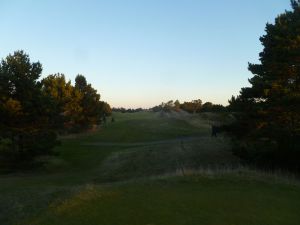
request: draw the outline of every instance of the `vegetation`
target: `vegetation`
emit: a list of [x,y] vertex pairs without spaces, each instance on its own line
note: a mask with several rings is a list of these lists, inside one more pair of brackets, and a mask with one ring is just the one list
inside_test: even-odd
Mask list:
[[[82,74],[76,76],[74,85],[60,73],[50,75],[41,79],[42,65],[38,62],[31,62],[29,56],[22,51],[18,51],[2,60],[0,66],[0,224],[17,225],[78,224],[82,225],[111,224],[119,225],[160,224],[188,225],[237,224],[254,225],[258,224],[279,225],[295,225],[299,223],[300,191],[299,175],[300,167],[300,0],[291,0],[292,11],[287,11],[276,18],[275,23],[266,25],[266,34],[260,39],[264,47],[260,55],[260,64],[249,64],[249,69],[254,75],[249,81],[252,87],[242,88],[239,95],[230,99],[227,107],[198,99],[183,103],[171,100],[149,110],[140,109],[110,108],[109,104],[100,100],[100,95]],[[265,170],[258,170],[262,165]],[[34,169],[37,164],[40,170]]]
[[0,121],[0,159],[9,165],[20,166],[22,162],[26,162],[35,156],[49,154],[51,150],[56,144],[56,135],[53,131],[52,127],[51,118],[53,112],[49,97],[42,92],[41,87],[41,82],[38,81],[42,71],[42,67],[40,63],[31,63],[28,55],[21,51],[17,51],[12,55],[10,55],[0,63]]
[[108,224],[196,224],[201,220],[201,224],[285,224],[296,225],[300,218],[298,212],[300,196],[300,189],[297,181],[287,177],[261,173],[241,168],[239,159],[230,153],[230,139],[225,136],[211,139],[209,121],[216,116],[206,112],[205,119],[196,114],[176,113],[171,115],[167,113],[140,112],[138,113],[115,113],[116,123],[108,122],[106,127],[94,133],[68,136],[62,139],[62,144],[54,149],[61,154],[49,158],[47,163],[38,172],[4,175],[0,176],[0,223],[8,225],[13,224],[43,224],[78,224],[83,225]]
[[300,1],[291,1],[292,5],[292,11],[287,11],[276,18],[275,24],[266,24],[266,34],[260,40],[264,48],[260,55],[261,64],[249,64],[249,69],[254,75],[249,81],[252,86],[247,88],[242,88],[239,96],[233,97],[230,101],[230,109],[236,113],[237,122],[232,128],[233,133],[239,138],[239,147],[235,148],[235,153],[241,157],[258,164],[266,166],[275,167],[279,166],[299,171],[300,149],[300,63],[300,43],[299,39],[300,31]]
[[161,104],[152,108],[154,112],[162,111],[169,112],[173,111],[177,111],[177,112],[181,110],[185,111],[189,113],[193,113],[210,112],[225,112],[227,108],[222,105],[216,104],[214,104],[210,102],[205,102],[203,105],[201,99],[196,99],[198,100],[193,100],[189,102],[180,103],[177,99],[175,102],[171,100],[165,103],[161,103]]
[[31,63],[29,56],[22,51],[17,51],[12,55],[10,55],[1,61],[0,68],[0,157],[1,167],[19,167],[32,162],[35,157],[45,155],[51,154],[54,146],[58,144],[57,137],[58,132],[66,132],[82,130],[86,129],[92,125],[100,123],[101,117],[111,115],[111,110],[108,104],[100,101],[100,96],[95,89],[92,88],[91,84],[87,84],[85,77],[81,75],[76,76],[75,88],[70,81],[66,82],[64,74],[60,74],[50,75],[39,82],[42,71],[42,66],[39,62]]
[[115,112],[129,113],[140,112],[144,111],[146,109],[140,108],[135,108],[137,109],[129,108],[127,109],[123,107],[119,107],[121,108],[112,108],[112,111]]

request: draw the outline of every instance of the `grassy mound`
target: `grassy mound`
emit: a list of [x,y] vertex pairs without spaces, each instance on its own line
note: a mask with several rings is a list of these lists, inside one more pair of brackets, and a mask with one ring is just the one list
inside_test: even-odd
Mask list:
[[269,175],[258,172],[240,170],[240,161],[230,153],[230,141],[224,136],[210,138],[210,123],[212,119],[226,116],[208,115],[174,114],[166,116],[158,113],[142,112],[140,113],[115,113],[115,123],[110,123],[93,133],[62,138],[62,145],[57,148],[58,156],[46,159],[47,163],[38,171],[0,175],[0,224],[38,224],[42,225],[53,224],[91,225],[96,224],[167,224],[285,224],[298,224],[300,217],[297,210],[300,205],[300,186],[297,181],[284,179],[280,176]]

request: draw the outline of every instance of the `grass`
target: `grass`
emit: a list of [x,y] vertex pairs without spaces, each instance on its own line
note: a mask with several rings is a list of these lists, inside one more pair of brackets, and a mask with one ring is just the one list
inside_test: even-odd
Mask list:
[[241,224],[249,225],[260,224],[296,224],[299,219],[298,211],[300,204],[299,188],[289,187],[285,185],[273,185],[269,183],[256,181],[234,177],[214,177],[216,178],[192,176],[194,177],[182,178],[174,177],[159,179],[148,181],[131,182],[123,184],[103,186],[95,185],[87,185],[71,197],[65,200],[55,202],[50,205],[48,209],[39,216],[27,221],[22,221],[26,224],[75,224],[114,224],[118,225],[159,224]]
[[5,225],[16,224],[26,225],[69,224],[91,225],[96,224],[132,225],[137,224],[171,224],[175,225],[210,224],[250,224],[271,224],[298,224],[300,217],[298,210],[300,206],[300,186],[298,181],[293,182],[281,176],[275,176],[257,171],[239,169],[240,161],[231,154],[229,140],[223,136],[216,139],[210,137],[210,121],[217,116],[208,114],[200,116],[196,115],[167,114],[143,112],[141,113],[128,114],[115,113],[116,123],[109,123],[97,132],[86,135],[75,135],[62,139],[62,145],[56,148],[60,156],[48,158],[48,163],[37,171],[32,171],[25,173],[4,174],[0,176],[0,223]]
[[143,112],[139,113],[135,113],[138,115],[128,115],[125,113],[116,113],[115,117],[117,122],[111,123],[105,128],[105,132],[99,132],[98,134],[90,136],[85,139],[88,141],[93,141],[116,142],[138,142],[170,139],[175,138],[202,135],[207,133],[209,128],[205,127],[207,129],[200,129],[196,127],[191,125],[187,120],[164,117],[159,114],[155,114],[150,112]]

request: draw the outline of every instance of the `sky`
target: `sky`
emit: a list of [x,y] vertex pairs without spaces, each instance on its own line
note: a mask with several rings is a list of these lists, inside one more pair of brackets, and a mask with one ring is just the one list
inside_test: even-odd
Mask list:
[[17,50],[24,50],[30,57],[32,62],[40,61],[43,66],[42,77],[56,73],[62,73],[73,82],[77,74],[83,74],[92,85],[101,95],[101,99],[108,102],[112,107],[120,107],[133,108],[141,107],[148,108],[170,100],[188,101],[200,98],[203,102],[210,101],[216,104],[228,104],[228,99],[233,95],[237,95],[241,87],[249,86],[248,79],[253,75],[247,70],[248,62],[258,63],[258,54],[263,49],[258,38],[265,34],[265,26],[267,22],[272,23],[277,15],[290,9],[290,0],[284,0],[164,0],[100,0],[96,1],[88,0],[0,0],[0,58],[4,58],[9,54]]

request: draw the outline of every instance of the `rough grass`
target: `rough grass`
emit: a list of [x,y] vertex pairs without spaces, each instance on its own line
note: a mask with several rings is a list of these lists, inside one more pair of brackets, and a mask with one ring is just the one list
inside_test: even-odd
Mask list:
[[155,180],[124,183],[123,184],[102,186],[96,185],[87,185],[68,199],[53,202],[41,215],[29,220],[23,222],[23,224],[41,224],[45,225],[49,224],[70,224],[74,225],[78,224],[114,224],[118,225],[161,224],[189,225],[198,224],[243,224],[247,225],[266,224],[270,225],[281,224],[297,224],[300,218],[298,211],[300,204],[300,197],[299,188],[280,184],[273,185],[272,183],[255,181],[238,177],[216,177],[194,176],[178,178],[174,177],[157,179]]
[[114,115],[116,123],[109,123],[96,132],[62,139],[62,145],[56,148],[59,156],[45,159],[48,163],[37,171],[0,175],[0,224],[42,225],[53,224],[91,225],[96,224],[167,224],[233,224],[297,224],[300,219],[298,212],[300,204],[300,185],[296,179],[280,175],[246,169],[240,166],[240,161],[231,154],[229,140],[224,136],[216,138],[210,138],[210,122],[214,118],[223,118],[227,115],[206,115],[168,114],[144,112],[135,114],[119,113]]

